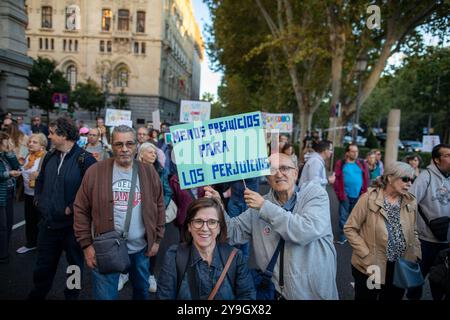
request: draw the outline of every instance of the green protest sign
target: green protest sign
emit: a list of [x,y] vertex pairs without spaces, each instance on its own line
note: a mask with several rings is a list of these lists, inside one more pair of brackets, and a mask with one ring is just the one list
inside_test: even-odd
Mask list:
[[256,177],[270,174],[270,166],[267,153],[267,149],[261,111],[249,113],[180,125],[170,127],[174,154],[181,188],[184,189]]

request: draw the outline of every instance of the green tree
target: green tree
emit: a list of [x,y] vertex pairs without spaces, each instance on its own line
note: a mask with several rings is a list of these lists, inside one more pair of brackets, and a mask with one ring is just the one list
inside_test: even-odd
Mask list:
[[207,92],[205,92],[202,96],[201,101],[206,101],[211,103],[211,119],[223,117],[230,115],[228,112],[227,108],[222,104],[220,100],[218,100],[214,94]]
[[29,101],[31,107],[36,106],[45,111],[47,115],[47,119],[49,119],[49,113],[55,109],[52,100],[52,95],[55,93],[64,93],[69,94],[70,90],[70,85],[65,78],[62,72],[56,69],[56,61],[47,59],[47,58],[38,57],[37,59],[33,61],[33,65],[29,75]]
[[100,115],[100,113],[104,106],[104,97],[98,84],[92,79],[89,77],[85,83],[78,82],[75,89],[71,94],[72,102],[77,105],[81,108],[91,112],[96,115]]
[[121,90],[112,101],[112,105],[117,109],[126,109],[126,111],[129,107],[129,99],[123,88]]
[[442,48],[428,47],[424,54],[417,54],[405,59],[404,65],[392,75],[387,75],[382,78],[378,87],[367,101],[362,117],[366,123],[373,124],[380,118],[385,118],[392,107],[401,109],[401,124],[400,139],[422,140],[422,127],[427,127],[429,119],[436,133],[441,136],[442,141],[450,142],[450,130],[448,125],[450,121],[450,93],[448,89],[450,85],[450,48]]
[[[295,108],[295,117],[299,120],[303,136],[311,126],[314,113],[319,109],[325,98],[329,98],[330,106],[341,101],[344,112],[336,125],[343,126],[355,112],[355,100],[359,78],[362,83],[361,104],[370,96],[384,70],[388,58],[401,49],[406,52],[421,50],[423,41],[419,28],[425,25],[430,32],[444,36],[448,22],[449,4],[442,1],[427,0],[419,1],[376,1],[381,11],[380,29],[370,29],[365,25],[369,17],[367,1],[357,0],[350,3],[340,0],[318,1],[270,0],[238,1],[207,0],[212,16],[211,37],[207,39],[209,56],[224,72],[225,86],[223,102],[228,105],[241,103],[244,107],[270,110],[288,108]],[[356,72],[356,60],[367,55],[368,67],[361,73]]]

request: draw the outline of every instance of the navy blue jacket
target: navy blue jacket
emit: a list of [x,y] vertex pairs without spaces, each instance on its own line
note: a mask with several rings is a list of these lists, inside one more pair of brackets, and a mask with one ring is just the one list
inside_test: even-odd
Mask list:
[[[67,227],[73,225],[73,204],[78,190],[81,184],[84,173],[88,167],[96,162],[95,158],[89,153],[85,151],[75,143],[73,147],[65,157],[58,175],[58,169],[61,159],[61,151],[56,151],[51,154],[45,166],[41,170],[36,182],[35,193],[35,199],[38,208],[47,226],[55,229]],[[86,154],[83,165],[79,165],[79,157],[83,150]],[[70,208],[72,213],[68,215],[65,214],[66,207]]]
[[[225,277],[214,299],[215,300],[253,300],[257,297],[252,277],[247,266],[247,262],[243,257],[243,253],[239,250],[234,258],[236,261],[230,265],[230,268],[237,268],[232,272],[228,271],[228,274],[235,274],[235,279]],[[206,300],[214,287],[220,276],[228,257],[220,257],[217,244],[213,253],[213,258],[210,266],[201,257],[194,245],[192,245],[191,255],[188,268],[194,268],[195,279],[194,283],[198,286],[199,300]],[[169,300],[192,300],[188,278],[188,272],[185,273],[181,283],[179,292],[177,294],[177,275],[176,256],[177,246],[173,245],[166,253],[165,259],[158,280],[158,288],[157,295],[158,299]],[[223,246],[229,244],[219,244]]]

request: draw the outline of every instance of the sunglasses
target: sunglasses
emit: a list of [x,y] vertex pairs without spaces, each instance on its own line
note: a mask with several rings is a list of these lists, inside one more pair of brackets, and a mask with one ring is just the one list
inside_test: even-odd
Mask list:
[[415,179],[416,178],[407,177],[409,176],[405,176],[400,178],[402,181],[402,182],[406,183],[410,182],[413,183]]

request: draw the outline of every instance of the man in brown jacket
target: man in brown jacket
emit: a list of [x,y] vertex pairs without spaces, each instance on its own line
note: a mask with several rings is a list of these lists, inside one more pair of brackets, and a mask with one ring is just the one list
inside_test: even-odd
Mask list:
[[[133,161],[136,151],[136,134],[132,128],[125,126],[119,126],[114,129],[112,136],[112,143],[113,157],[94,165],[87,171],[77,195],[74,205],[75,212],[74,219],[74,227],[77,240],[83,249],[87,266],[93,269],[93,299],[116,299],[118,294],[118,285],[120,273],[100,274],[96,267],[96,257],[93,243],[92,232],[97,235],[115,230],[121,233],[124,231],[125,219],[127,212],[133,166]],[[133,299],[146,299],[148,295],[149,261],[148,257],[156,255],[164,233],[165,218],[162,186],[158,175],[153,167],[139,162],[135,193],[127,242],[127,246],[131,264],[129,271],[131,282],[133,286]]]

